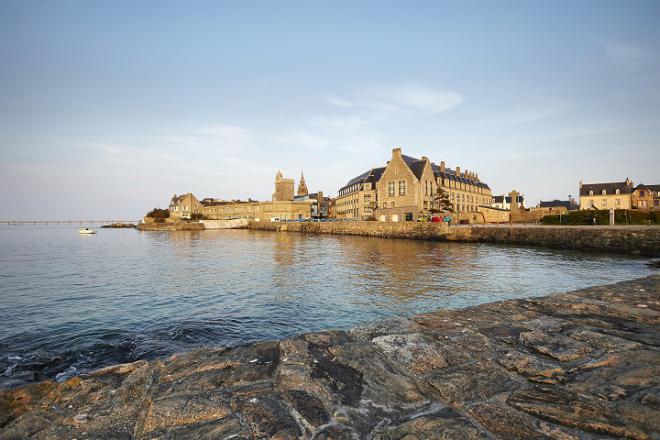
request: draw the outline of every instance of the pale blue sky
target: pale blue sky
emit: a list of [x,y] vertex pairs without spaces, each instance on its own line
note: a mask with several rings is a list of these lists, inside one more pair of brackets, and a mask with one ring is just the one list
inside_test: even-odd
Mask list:
[[4,196],[0,218],[79,217],[84,204],[89,218],[139,218],[149,207],[166,206],[172,194],[190,191],[201,197],[269,199],[277,169],[296,179],[304,169],[309,189],[334,195],[346,181],[373,166],[382,166],[397,145],[407,154],[473,170],[499,194],[515,188],[525,193],[530,203],[577,194],[577,182],[632,179],[636,183],[660,183],[660,1],[410,2],[176,2],[0,1],[0,180]]

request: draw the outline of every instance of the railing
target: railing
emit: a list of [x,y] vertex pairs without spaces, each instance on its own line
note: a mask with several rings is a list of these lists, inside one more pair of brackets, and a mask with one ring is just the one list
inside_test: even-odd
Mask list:
[[89,224],[94,225],[100,225],[121,223],[124,224],[138,224],[140,220],[0,220],[0,224],[7,225],[78,225]]

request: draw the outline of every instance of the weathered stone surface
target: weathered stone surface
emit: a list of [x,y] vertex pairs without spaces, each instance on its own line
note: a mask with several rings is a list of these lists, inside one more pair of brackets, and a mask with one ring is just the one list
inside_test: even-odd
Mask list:
[[46,382],[0,392],[0,439],[197,439],[201,438],[270,439],[550,439],[660,438],[660,275],[648,278],[543,298],[499,302],[461,310],[443,310],[406,319],[387,320],[347,331],[326,331],[238,347],[204,349],[166,359],[113,366],[60,383]]

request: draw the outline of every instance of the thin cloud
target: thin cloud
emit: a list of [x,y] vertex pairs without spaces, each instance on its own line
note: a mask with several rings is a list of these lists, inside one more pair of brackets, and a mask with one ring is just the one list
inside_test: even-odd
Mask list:
[[639,71],[650,55],[641,47],[629,43],[617,42],[613,43],[602,43],[610,62],[620,69],[631,71]]

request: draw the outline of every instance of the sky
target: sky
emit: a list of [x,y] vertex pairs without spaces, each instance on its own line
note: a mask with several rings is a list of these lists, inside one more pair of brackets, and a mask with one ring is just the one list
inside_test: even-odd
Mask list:
[[497,195],[515,189],[527,195],[527,205],[578,194],[578,182],[622,181],[629,177],[635,183],[660,184],[660,3],[656,1],[485,1],[375,2],[67,1],[1,0],[0,5],[0,186],[4,189],[0,219],[140,219],[150,208],[167,206],[172,195],[191,191],[199,198],[270,200],[276,171],[297,179],[303,170],[309,190],[334,195],[350,179],[373,167],[384,166],[395,146],[406,154],[477,172]]

